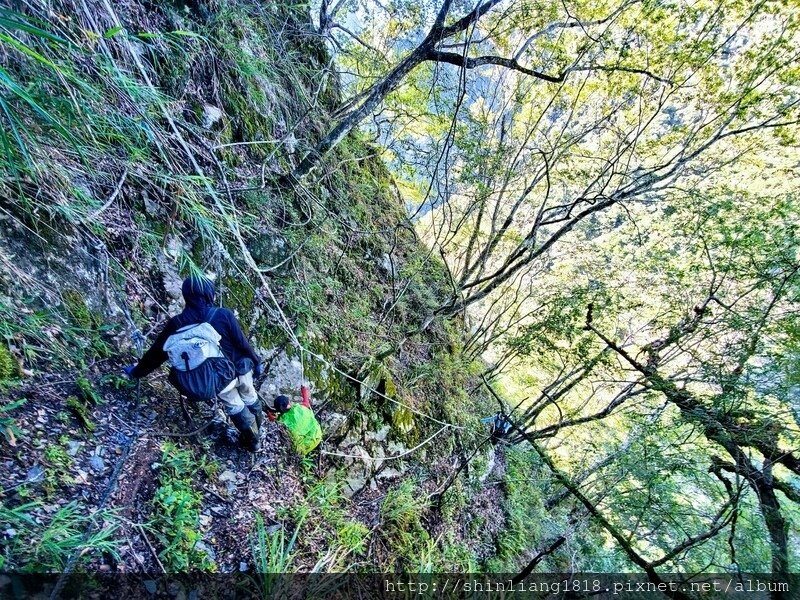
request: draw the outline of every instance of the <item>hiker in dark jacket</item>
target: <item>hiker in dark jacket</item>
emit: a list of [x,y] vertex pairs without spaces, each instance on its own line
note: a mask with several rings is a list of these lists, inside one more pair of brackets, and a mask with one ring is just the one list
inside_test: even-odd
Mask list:
[[184,280],[181,288],[186,305],[182,312],[168,321],[152,345],[137,364],[123,368],[130,378],[143,378],[163,364],[169,358],[164,346],[168,339],[180,329],[195,324],[206,322],[220,335],[219,348],[224,356],[233,364],[235,375],[227,385],[223,384],[217,395],[221,401],[226,413],[239,431],[241,444],[253,452],[258,448],[258,432],[263,420],[262,406],[254,387],[253,380],[261,375],[261,365],[259,359],[244,334],[233,312],[226,308],[214,306],[215,288],[210,280],[202,276],[192,275]]
[[491,429],[491,439],[493,444],[496,444],[510,432],[513,426],[509,417],[502,412],[498,412],[497,414],[492,416],[481,419],[481,423],[490,423]]

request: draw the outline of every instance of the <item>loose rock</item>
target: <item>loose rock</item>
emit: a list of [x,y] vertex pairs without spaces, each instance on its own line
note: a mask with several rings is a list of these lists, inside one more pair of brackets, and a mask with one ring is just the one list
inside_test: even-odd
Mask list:
[[93,455],[89,460],[89,464],[93,471],[98,473],[102,473],[106,468],[104,460],[98,455]]
[[224,115],[223,111],[217,107],[206,103],[203,107],[201,120],[203,129],[212,130],[222,119]]

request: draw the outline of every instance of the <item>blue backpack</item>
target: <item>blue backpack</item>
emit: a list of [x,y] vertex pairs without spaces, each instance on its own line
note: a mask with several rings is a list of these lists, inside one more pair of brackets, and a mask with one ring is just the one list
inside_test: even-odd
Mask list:
[[206,315],[204,321],[183,326],[166,340],[163,349],[169,357],[170,369],[169,380],[181,393],[193,400],[211,400],[235,378],[235,366],[223,353],[219,344],[221,336],[209,323],[218,309],[213,308]]

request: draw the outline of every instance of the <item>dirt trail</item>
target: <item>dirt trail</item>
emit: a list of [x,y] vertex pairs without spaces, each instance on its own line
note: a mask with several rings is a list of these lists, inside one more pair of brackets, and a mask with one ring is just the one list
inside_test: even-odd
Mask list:
[[[95,431],[85,431],[67,400],[82,393],[73,373],[50,373],[28,379],[13,394],[28,399],[25,405],[12,413],[21,432],[14,447],[0,444],[0,464],[7,478],[1,500],[9,508],[35,500],[38,504],[26,512],[41,524],[48,524],[59,509],[74,501],[84,516],[96,512],[107,495],[106,509],[112,510],[119,559],[93,554],[78,568],[96,572],[161,573],[167,560],[162,553],[171,538],[161,538],[151,524],[159,517],[156,499],[163,486],[165,449],[192,450],[190,487],[199,497],[199,522],[191,526],[202,538],[196,546],[209,557],[220,573],[254,569],[251,542],[256,513],[260,514],[269,532],[281,527],[287,515],[284,509],[308,505],[318,481],[334,481],[344,487],[361,463],[322,456],[322,464],[304,464],[293,450],[280,425],[267,421],[262,429],[260,450],[255,456],[231,444],[210,429],[186,437],[165,437],[163,432],[190,433],[209,421],[214,412],[210,405],[187,403],[185,410],[163,373],[141,381],[138,395],[135,386],[118,378],[122,364],[101,361],[83,372],[97,396],[97,404],[89,405],[87,415]],[[502,486],[486,486],[459,518],[459,527],[442,522],[439,514],[426,514],[426,528],[439,540],[450,530],[456,541],[472,548],[478,558],[491,556],[505,521]],[[373,478],[343,500],[347,519],[361,524],[370,532],[379,532],[381,504],[389,489],[400,479],[422,476],[420,467],[412,464],[401,478]],[[329,554],[326,545],[335,532],[322,511],[313,513],[306,524],[316,537],[306,535],[293,567],[308,571]],[[421,494],[432,493],[452,468],[452,457],[440,457],[426,465],[417,491]],[[382,535],[370,535],[363,558],[366,564],[392,564],[391,551]],[[377,431],[354,431],[356,445],[382,437],[386,424]],[[277,369],[271,374],[288,386],[297,384],[297,374],[288,375]],[[489,469],[496,479],[502,479],[504,464],[501,454]],[[478,537],[469,525],[477,518],[484,524]]]
[[[213,435],[207,430],[195,436],[167,438],[154,432],[188,433],[208,421],[214,412],[208,406],[188,405],[186,413],[163,376],[142,381],[138,405],[135,389],[129,386],[115,388],[106,375],[118,368],[107,363],[93,367],[90,379],[100,401],[95,405],[88,404],[88,415],[95,427],[93,433],[82,428],[66,399],[81,394],[67,373],[51,373],[27,380],[15,393],[28,401],[14,415],[20,432],[15,447],[0,445],[0,463],[7,478],[2,488],[9,489],[1,499],[10,506],[34,499],[42,499],[41,505],[33,510],[33,516],[46,522],[57,509],[75,500],[84,514],[93,513],[112,484],[114,488],[105,506],[118,514],[120,525],[118,537],[124,539],[119,562],[99,558],[87,567],[93,570],[158,573],[161,569],[156,554],[162,549],[142,526],[153,516],[152,498],[157,488],[162,442],[167,439],[182,447],[191,447],[197,456],[216,463],[216,475],[199,474],[193,482],[203,494],[200,524],[204,544],[221,572],[238,570],[250,561],[249,535],[256,509],[268,525],[275,520],[276,509],[303,498],[299,461],[286,446],[287,440],[276,424],[267,422],[262,429],[262,448],[255,456],[226,442],[223,435]],[[115,483],[110,480],[120,460],[124,460]],[[124,449],[133,443],[126,458]]]

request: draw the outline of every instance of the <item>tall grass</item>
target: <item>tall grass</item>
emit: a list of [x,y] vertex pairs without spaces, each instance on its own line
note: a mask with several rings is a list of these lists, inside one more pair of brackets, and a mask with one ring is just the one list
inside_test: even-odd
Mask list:
[[32,133],[28,125],[33,123],[40,132],[48,131],[54,133],[79,151],[77,140],[65,124],[64,114],[53,113],[49,96],[42,93],[42,87],[37,88],[31,85],[34,81],[25,81],[26,75],[34,72],[45,74],[63,86],[72,86],[76,89],[85,90],[88,86],[86,82],[75,76],[71,69],[45,55],[49,48],[56,47],[68,52],[71,45],[69,41],[46,30],[24,15],[4,8],[0,10],[0,44],[16,58],[17,74],[13,73],[6,65],[0,66],[0,89],[7,93],[0,96],[0,111],[4,117],[6,127],[0,128],[0,139],[5,159],[4,166],[17,173],[21,160],[28,168],[36,165],[29,149]]
[[[160,90],[144,82],[133,67],[127,42],[144,43],[121,27],[98,30],[105,15],[86,15],[83,4],[67,0],[37,7],[29,3],[22,12],[0,7],[0,213],[17,225],[8,231],[33,249],[38,245],[43,252],[58,252],[61,246],[81,253],[88,263],[97,259],[74,235],[88,236],[93,246],[109,240],[103,216],[120,212],[108,209],[109,196],[121,205],[130,204],[141,194],[150,199],[165,218],[149,216],[126,225],[145,245],[132,248],[134,256],[145,250],[145,257],[159,255],[167,233],[187,238],[189,248],[197,239],[210,248],[225,240],[227,226],[222,216],[213,211],[202,190],[207,184],[189,170],[185,158],[164,128],[162,108],[174,102]],[[75,347],[84,346],[82,340],[97,338],[96,332],[83,331],[52,306],[58,303],[60,294],[38,279],[26,278],[22,285],[3,293],[14,296],[14,303],[0,305],[0,333],[13,342],[27,364],[59,356],[68,364]],[[157,51],[179,55],[178,38],[191,40],[191,35],[160,33],[147,43],[152,55]],[[108,266],[124,276],[113,279],[120,285],[127,279],[126,269],[138,266],[114,261]],[[111,196],[123,173],[125,186]],[[30,302],[30,309],[19,310],[21,301]],[[24,289],[26,298],[17,297]]]
[[[299,28],[286,31],[294,6],[266,7],[258,3],[219,3],[204,16],[176,10],[172,3],[145,3],[143,23],[180,23],[179,29],[147,31],[120,8],[87,12],[86,3],[68,0],[45,3],[20,3],[18,11],[0,7],[0,216],[15,226],[7,230],[37,261],[41,255],[77,254],[87,273],[96,267],[97,257],[91,248],[107,247],[107,280],[118,302],[127,295],[132,282],[149,280],[154,264],[171,261],[181,276],[199,270],[242,276],[241,240],[264,234],[263,221],[272,219],[266,207],[274,198],[263,192],[255,203],[227,193],[224,182],[251,184],[265,151],[272,156],[281,145],[226,147],[227,142],[279,139],[291,127],[300,140],[321,111],[315,93],[321,89],[320,66],[311,61]],[[59,294],[34,277],[8,291],[0,282],[0,293],[14,298],[3,327],[30,366],[40,365],[80,341],[80,331],[49,341],[42,332],[71,328],[50,307],[59,303]],[[203,103],[212,103],[224,111],[223,123],[212,132],[199,127]],[[32,313],[15,311],[21,301],[30,302]],[[0,260],[8,261],[0,246]]]
[[272,533],[268,532],[261,515],[256,512],[255,517],[256,523],[255,532],[251,542],[251,548],[254,562],[257,572],[262,574],[290,572],[295,556],[294,550],[298,535],[303,525],[305,518],[301,515],[291,536],[287,538],[285,528],[281,527]]
[[[101,511],[87,516],[85,509],[73,501],[57,510],[49,521],[44,523],[32,513],[41,506],[35,501],[11,508],[0,503],[0,528],[6,533],[0,541],[0,570],[34,572],[63,570],[69,557],[76,551],[80,552],[80,561],[84,562],[99,554],[108,554],[118,559],[121,540],[113,538],[119,524],[112,511]],[[94,527],[94,532],[84,541],[84,533],[91,523],[98,520],[103,520],[103,527]]]
[[273,532],[268,531],[260,513],[255,514],[256,525],[251,540],[251,552],[258,584],[263,598],[288,596],[291,586],[291,579],[285,576],[294,570],[293,565],[296,554],[295,549],[298,536],[305,520],[305,512],[300,512],[298,520],[292,534],[288,537],[283,526]]
[[396,567],[412,570],[430,570],[436,547],[422,522],[423,515],[427,507],[427,495],[419,493],[415,479],[406,479],[397,486],[388,491],[382,502],[380,512],[382,525],[381,533],[387,545],[400,562]]
[[[197,100],[170,98],[159,84],[177,93],[205,94],[210,102],[224,105],[227,122],[236,122],[239,135],[270,138],[278,115],[284,124],[294,118],[281,112],[299,111],[308,100],[302,78],[312,79],[310,67],[281,50],[280,34],[272,31],[268,13],[248,14],[258,6],[222,7],[209,21],[185,22],[199,31],[130,31],[117,25],[102,31],[103,23],[115,22],[109,14],[87,15],[83,4],[65,0],[53,3],[52,12],[28,5],[24,13],[0,8],[0,208],[32,229],[50,234],[63,233],[62,225],[89,226],[102,237],[102,221],[95,218],[122,172],[129,173],[126,188],[142,189],[163,208],[164,216],[155,220],[169,223],[169,233],[185,236],[193,243],[196,235],[206,248],[235,241],[231,222],[208,197],[208,190],[226,166],[211,155],[209,133],[201,131],[187,114],[197,110]],[[163,119],[168,112],[184,133],[195,159],[205,164],[206,175],[201,177]],[[256,225],[263,215],[241,216],[242,210],[226,198],[240,235]],[[159,7],[168,17],[171,7]],[[59,14],[71,14],[71,19],[60,19]],[[299,106],[293,95],[304,98]],[[231,136],[230,128],[218,135]],[[140,67],[150,71],[144,78]]]

